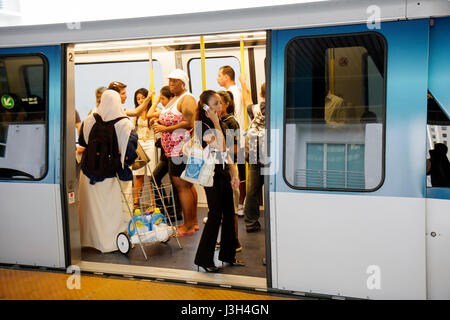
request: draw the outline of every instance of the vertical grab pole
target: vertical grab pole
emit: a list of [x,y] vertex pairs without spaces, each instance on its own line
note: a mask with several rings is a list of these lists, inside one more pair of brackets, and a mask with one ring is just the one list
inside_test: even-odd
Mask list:
[[202,91],[205,91],[206,89],[206,77],[205,58],[205,49],[204,36],[200,36],[200,41],[201,59],[201,66],[202,84]]
[[[245,66],[244,59],[245,57],[244,52],[245,54],[244,47],[244,40],[242,34],[240,37],[240,51],[241,57],[240,61],[241,67],[241,73],[245,76]],[[248,125],[247,106],[243,105],[242,106],[244,109],[244,128],[246,132],[248,128]],[[245,186],[247,191],[248,181],[248,162],[245,162],[245,172],[246,182]]]
[[333,47],[331,50],[330,67],[330,75],[329,88],[328,88],[332,94],[335,94],[335,51]]
[[[149,64],[150,84],[150,88],[149,86],[150,92],[148,93],[152,95],[150,106],[154,103],[155,95],[154,90],[155,92],[154,83],[154,73],[153,64],[152,47],[150,42],[149,44],[149,48],[148,52],[149,56]],[[158,159],[158,153],[157,148],[154,148],[154,151],[152,157],[154,159]],[[152,206],[156,207],[155,206],[153,192],[151,192],[151,200]],[[155,137],[154,136],[154,134],[153,129],[149,129],[151,130],[151,136]],[[150,182],[150,186],[151,188],[151,184]]]
[[[245,77],[245,67],[244,58],[245,60],[244,51],[244,42],[242,34],[240,37],[240,51],[241,57],[240,62],[241,68],[241,72]],[[242,106],[244,107],[244,115],[245,130],[249,129],[248,128],[247,119],[247,110],[246,106]]]
[[149,52],[148,50],[149,56],[149,64],[150,82],[150,91],[152,94],[152,102],[154,99],[154,76],[153,63],[152,52],[152,48],[153,47],[149,46]]

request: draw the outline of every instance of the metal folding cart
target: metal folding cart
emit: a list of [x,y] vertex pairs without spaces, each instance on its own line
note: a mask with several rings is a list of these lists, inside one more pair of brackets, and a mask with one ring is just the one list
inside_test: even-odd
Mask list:
[[[133,181],[132,190],[124,190],[119,181],[119,184],[121,189],[123,205],[124,210],[129,214],[130,218],[128,225],[128,232],[122,232],[117,235],[117,247],[122,254],[128,254],[132,247],[138,243],[141,248],[142,252],[146,260],[149,260],[143,246],[153,243],[167,243],[171,238],[175,238],[180,249],[182,248],[176,231],[177,217],[172,184],[162,184],[158,186],[153,175],[150,175],[148,180],[144,182],[139,195],[139,203],[134,204],[134,179]],[[175,225],[173,225],[169,212],[171,212],[175,218]]]

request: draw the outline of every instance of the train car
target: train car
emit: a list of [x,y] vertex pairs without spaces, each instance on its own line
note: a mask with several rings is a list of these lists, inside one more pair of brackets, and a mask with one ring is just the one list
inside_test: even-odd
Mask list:
[[[417,1],[361,1],[347,0],[314,2],[266,7],[117,20],[0,28],[0,219],[0,263],[61,269],[76,265],[83,271],[279,292],[296,295],[374,299],[450,299],[450,189],[427,175],[436,143],[447,145],[450,108],[450,37],[450,2],[445,0]],[[169,247],[158,249],[149,264],[132,257],[88,253],[81,248],[77,196],[75,109],[79,108],[82,116],[93,106],[96,84],[89,82],[114,69],[114,74],[104,79],[131,74],[141,86],[149,85],[148,68],[152,60],[156,89],[166,83],[168,73],[177,67],[189,72],[192,92],[201,92],[200,36],[204,38],[209,86],[215,86],[216,65],[235,63],[238,73],[245,72],[256,104],[259,85],[266,83],[266,134],[268,138],[264,170],[263,235],[249,241],[245,257],[264,271],[253,275],[250,266],[233,272],[213,275],[178,266],[181,260],[194,262],[188,246],[178,251]],[[158,265],[158,255],[164,250],[170,250],[170,263]],[[267,263],[264,267],[257,253],[262,248]]]

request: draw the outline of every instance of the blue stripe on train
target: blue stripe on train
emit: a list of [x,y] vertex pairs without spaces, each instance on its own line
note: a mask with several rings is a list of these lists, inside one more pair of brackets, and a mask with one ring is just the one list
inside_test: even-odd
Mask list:
[[450,198],[450,188],[427,188],[427,198],[438,199],[445,200],[449,200]]

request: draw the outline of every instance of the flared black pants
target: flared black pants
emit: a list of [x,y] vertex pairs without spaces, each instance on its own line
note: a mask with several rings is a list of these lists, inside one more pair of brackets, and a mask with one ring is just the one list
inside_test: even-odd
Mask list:
[[205,191],[209,210],[208,219],[203,231],[194,261],[196,265],[207,267],[214,266],[214,256],[215,248],[221,222],[222,222],[221,238],[220,243],[219,260],[226,262],[234,262],[236,251],[236,240],[234,222],[234,210],[233,193],[230,181],[230,174],[226,171],[216,171],[214,178],[214,183],[212,187],[204,187]]

